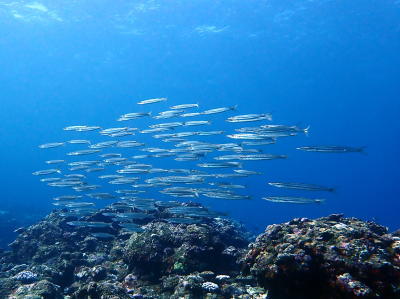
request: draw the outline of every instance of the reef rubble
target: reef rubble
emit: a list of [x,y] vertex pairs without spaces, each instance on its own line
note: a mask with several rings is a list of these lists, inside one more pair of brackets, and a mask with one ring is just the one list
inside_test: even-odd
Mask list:
[[[72,227],[66,223],[71,220],[60,215],[61,211],[54,211],[39,223],[21,231],[16,240],[10,244],[10,250],[0,252],[0,298],[56,299],[101,298],[148,298],[319,298],[400,298],[400,232],[389,233],[387,229],[373,222],[367,222],[337,214],[317,219],[298,218],[282,224],[272,224],[252,242],[251,236],[241,225],[226,218],[213,218],[201,223],[168,223],[157,217],[142,225],[143,231],[129,232],[110,225],[109,232],[114,238],[96,238],[90,233],[96,230],[83,227]],[[95,221],[104,220],[100,211],[86,220]]]

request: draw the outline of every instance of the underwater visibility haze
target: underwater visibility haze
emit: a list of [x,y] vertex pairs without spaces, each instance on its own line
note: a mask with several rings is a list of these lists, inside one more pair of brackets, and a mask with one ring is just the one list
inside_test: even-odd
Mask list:
[[[359,1],[177,1],[2,1],[0,5],[0,49],[1,125],[0,134],[2,163],[1,172],[2,192],[0,206],[1,247],[5,248],[15,237],[13,229],[35,223],[55,208],[53,197],[101,192],[119,196],[114,186],[96,177],[103,175],[119,175],[116,171],[133,166],[101,164],[98,172],[88,173],[83,168],[77,172],[70,172],[66,163],[83,160],[105,160],[98,154],[119,153],[132,161],[131,156],[148,154],[143,148],[176,149],[179,142],[198,140],[197,157],[192,157],[197,144],[186,145],[186,154],[193,158],[175,161],[176,156],[136,160],[160,169],[196,169],[194,176],[188,174],[128,173],[128,177],[140,177],[140,184],[152,177],[176,176],[199,179],[196,185],[179,185],[181,189],[160,193],[163,189],[177,185],[146,188],[145,198],[198,202],[242,223],[255,233],[263,231],[266,225],[288,221],[296,216],[314,218],[336,213],[378,222],[393,230],[398,228],[399,135],[400,89],[400,1]],[[34,172],[52,168],[61,169],[62,174],[79,173],[87,176],[87,184],[102,184],[98,190],[83,192],[49,186],[39,180],[48,176],[33,176]],[[77,158],[66,153],[88,149],[88,144],[71,144],[67,142],[76,139],[90,140],[91,144],[112,140],[123,141],[134,140],[145,145],[125,148],[110,144],[101,152]],[[151,135],[189,131],[224,131],[211,136],[168,136],[183,139],[164,142]],[[238,178],[226,177],[209,179],[196,174],[234,173],[232,169],[253,171],[261,173]],[[112,137],[99,134],[101,130],[117,127],[138,128],[133,135]],[[154,119],[159,113],[181,104],[198,104],[194,107],[177,110],[173,118]],[[150,125],[171,122],[182,122],[150,134],[139,133]],[[98,130],[83,132],[62,130],[69,126],[100,126]],[[117,201],[104,195],[101,199],[83,198],[102,207]],[[143,117],[117,122],[121,115],[138,112],[152,112]],[[201,112],[226,106],[228,111],[184,117],[184,113]],[[247,155],[271,155],[275,159],[247,161]],[[236,149],[223,151],[214,144],[236,143]],[[55,142],[64,142],[58,147],[44,149],[37,146]],[[47,165],[45,160],[66,159],[63,165]],[[141,100],[167,98],[157,103],[138,105]],[[211,124],[190,126],[189,121],[210,120]],[[256,113],[245,122],[231,117]],[[224,155],[237,155],[226,162],[212,158]],[[263,152],[242,152],[249,148],[257,148]],[[216,194],[205,187],[226,190]],[[241,185],[245,188],[224,186],[220,183]],[[184,194],[190,198],[170,197]],[[261,141],[271,144],[251,145]],[[284,129],[270,125],[286,125]],[[344,148],[324,148],[337,145]]]

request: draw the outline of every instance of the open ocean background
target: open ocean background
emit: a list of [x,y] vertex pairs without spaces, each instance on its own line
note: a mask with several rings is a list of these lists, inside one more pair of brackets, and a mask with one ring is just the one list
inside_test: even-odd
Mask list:
[[[202,109],[239,105],[237,114],[272,112],[275,124],[310,126],[310,134],[281,140],[275,145],[265,147],[265,153],[290,155],[287,160],[248,162],[245,169],[262,171],[263,175],[246,178],[239,181],[247,186],[246,193],[253,196],[252,201],[235,201],[201,198],[201,202],[244,223],[252,230],[260,232],[269,224],[287,221],[294,217],[318,217],[336,213],[377,221],[393,230],[399,228],[400,104],[400,1],[375,0],[333,1],[240,0],[213,1],[209,0],[133,1],[110,0],[94,1],[0,1],[0,153],[1,157],[0,248],[16,237],[11,231],[18,227],[35,223],[53,209],[51,198],[64,193],[46,186],[30,173],[34,171],[49,168],[43,161],[63,158],[66,148],[43,151],[38,148],[38,144],[96,136],[98,141],[108,140],[92,133],[75,135],[61,129],[70,125],[98,125],[106,128],[120,126],[115,120],[120,114],[145,110],[162,111],[174,104],[198,102]],[[268,186],[267,181],[294,181],[332,186],[338,190],[332,194],[320,194],[328,200],[323,204],[300,205],[273,203],[262,200],[262,196],[288,194],[314,197],[314,193],[287,192]],[[295,147],[308,145],[333,145],[366,146],[366,153],[324,154],[297,151]],[[138,107],[135,102],[154,97],[168,97],[169,101],[158,106]],[[213,120],[213,130],[225,129],[227,113],[206,118]],[[156,167],[178,166],[165,158],[153,162]],[[149,120],[128,123],[143,128]],[[180,168],[188,167],[181,161]],[[154,192],[153,197],[161,196]]]

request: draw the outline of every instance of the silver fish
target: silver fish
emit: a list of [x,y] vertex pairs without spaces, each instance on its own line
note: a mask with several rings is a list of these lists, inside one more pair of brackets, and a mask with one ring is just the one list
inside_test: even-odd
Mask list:
[[262,173],[254,171],[247,170],[241,169],[237,169],[233,170],[233,171],[240,174],[249,175],[261,175]]
[[281,155],[263,154],[256,154],[254,155],[240,155],[240,160],[249,161],[268,160],[281,159],[285,159],[288,157],[285,155]]
[[222,162],[218,163],[203,163],[197,164],[197,166],[205,168],[224,168],[237,167],[241,167],[241,163],[237,162]]
[[198,133],[197,131],[195,135],[201,136],[205,136],[218,135],[224,134],[224,131],[199,131]]
[[173,128],[178,127],[184,125],[182,122],[171,122],[169,123],[164,123],[151,125],[148,127],[153,128]]
[[143,146],[146,144],[135,141],[121,141],[116,144],[116,147],[124,148],[137,147]]
[[125,177],[121,175],[101,175],[103,176],[99,176],[98,178],[103,179],[117,179]]
[[109,137],[118,137],[131,136],[135,134],[133,132],[123,131],[125,132],[120,132],[116,133],[108,134]]
[[238,134],[233,134],[225,135],[229,138],[234,139],[254,140],[260,140],[267,139],[271,139],[271,136],[267,135],[250,133],[240,133]]
[[213,158],[216,160],[222,161],[233,160],[240,160],[241,155],[225,155],[221,156],[217,156]]
[[201,112],[194,112],[192,113],[186,113],[179,115],[182,117],[192,117],[202,115],[204,114]]
[[123,132],[128,130],[128,127],[119,127],[115,128],[112,128],[104,129],[99,132],[100,134],[105,135],[117,133]]
[[276,139],[272,138],[268,139],[269,138],[266,138],[262,140],[250,141],[245,141],[241,143],[242,145],[255,146],[260,146],[265,145],[274,144],[276,143]]
[[161,140],[164,142],[181,142],[185,140],[186,139],[180,138],[166,138]]
[[64,205],[68,208],[77,208],[93,206],[96,204],[89,202],[79,202],[77,203],[70,203],[66,205]]
[[137,102],[137,104],[141,105],[148,104],[157,103],[167,101],[167,98],[163,97],[161,98],[156,98],[144,100]]
[[105,154],[101,154],[100,157],[107,158],[121,157],[123,155],[119,153],[107,153]]
[[132,120],[140,118],[151,115],[151,112],[134,112],[136,113],[131,113],[125,114],[121,116],[120,117],[117,121],[125,121]]
[[42,182],[55,182],[61,180],[61,178],[58,178],[55,177],[51,178],[45,178],[39,180]]
[[82,125],[80,126],[70,126],[63,128],[63,130],[68,131],[75,131],[77,130],[86,128],[87,126]]
[[99,188],[102,186],[98,185],[82,185],[84,186],[79,186],[73,187],[74,190],[78,192],[86,191],[90,190],[94,190]]
[[84,126],[73,126],[65,127],[64,130],[67,131],[74,131],[81,132],[92,131],[100,129],[102,127],[96,126],[88,126],[82,125]]
[[80,161],[72,162],[68,163],[69,166],[73,166],[88,165],[88,166],[97,164],[101,162],[102,161],[95,160],[91,160],[93,161]]
[[262,120],[267,120],[271,121],[272,119],[272,118],[271,114],[248,114],[244,115],[239,115],[231,117],[230,117],[225,121],[231,122],[235,122],[233,123],[240,122],[250,122]]
[[119,157],[116,157],[114,158],[105,159],[104,162],[106,163],[117,163],[122,162],[127,160],[127,158]]
[[63,146],[66,144],[63,142],[55,142],[53,143],[48,143],[40,145],[39,144],[39,148],[44,149],[53,148]]
[[91,150],[84,150],[72,152],[67,153],[68,156],[74,156],[85,155],[92,154],[100,152],[101,151],[97,149],[93,149]]
[[102,167],[97,167],[95,168],[91,168],[85,169],[85,172],[89,173],[102,171],[106,169]]
[[90,144],[92,143],[88,140],[71,140],[67,141],[69,144]]
[[79,195],[65,195],[63,196],[59,196],[52,199],[58,201],[75,200],[83,197]]
[[117,141],[108,141],[104,142],[100,142],[95,144],[90,145],[89,148],[96,149],[98,149],[110,147],[118,143]]
[[113,199],[116,197],[109,193],[90,193],[86,195],[90,197],[92,198],[99,199]]
[[152,156],[150,155],[136,155],[131,157],[133,158],[131,159],[142,159],[149,158]]
[[154,133],[167,131],[171,129],[171,127],[167,127],[163,128],[164,127],[157,127],[159,128],[155,127],[157,128],[146,129],[139,131],[141,134],[149,134]]
[[364,147],[357,147],[339,146],[302,146],[304,147],[299,147],[295,149],[306,151],[315,152],[334,153],[341,153],[360,152],[364,152]]
[[314,191],[323,191],[334,192],[335,190],[334,188],[328,187],[312,184],[299,183],[281,182],[269,182],[268,184],[272,186],[280,188],[293,189],[303,190]]
[[142,174],[149,173],[149,171],[148,169],[136,168],[138,169],[128,168],[126,169],[121,169],[116,171],[117,173],[122,174]]
[[200,120],[198,121],[189,121],[184,123],[184,126],[190,126],[205,125],[210,125],[211,123],[210,121]]
[[57,173],[61,174],[61,170],[57,169],[47,169],[45,170],[41,170],[33,172],[32,174],[37,176],[40,175],[45,175]]
[[71,179],[82,179],[86,178],[86,176],[82,174],[68,174],[64,175],[66,178]]
[[202,114],[206,115],[213,114],[221,113],[223,112],[236,110],[237,108],[237,106],[234,106],[230,107],[225,107],[210,109],[202,112]]
[[272,196],[270,197],[266,197],[262,198],[262,199],[273,202],[286,203],[304,204],[315,203],[321,203],[325,201],[325,199],[310,198],[296,197],[276,196]]
[[92,131],[100,129],[102,127],[96,126],[68,126],[70,127],[65,127],[64,130],[69,131],[74,131],[81,132]]
[[177,110],[182,109],[197,108],[199,107],[199,104],[195,103],[197,104],[183,104],[172,106],[171,105],[170,109]]
[[172,110],[170,111],[164,111],[159,113],[158,115],[152,117],[155,119],[164,119],[171,118],[179,116],[185,112],[182,110]]
[[47,164],[58,164],[63,163],[66,161],[64,160],[48,160],[44,162]]
[[137,177],[131,177],[127,178],[123,177],[125,178],[121,178],[113,179],[114,180],[107,182],[110,184],[115,185],[119,185],[132,184],[136,182],[136,181],[140,179]]

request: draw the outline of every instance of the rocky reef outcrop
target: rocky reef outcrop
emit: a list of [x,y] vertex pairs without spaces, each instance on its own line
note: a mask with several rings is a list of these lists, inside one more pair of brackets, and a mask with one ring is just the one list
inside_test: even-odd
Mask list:
[[243,250],[247,245],[248,241],[244,238],[245,234],[240,234],[232,223],[226,220],[218,219],[211,223],[199,225],[195,224],[191,225],[180,225],[158,222],[147,225],[146,230],[140,234],[133,234],[124,249],[124,260],[131,270],[146,276],[151,280],[158,279],[162,276],[174,273],[177,274],[189,274],[195,271],[210,271],[221,273],[229,274],[233,271],[239,270],[236,260]]
[[[158,208],[148,212],[150,220],[136,219],[137,231],[131,231],[124,229],[110,217],[104,216],[111,214],[109,209],[101,210],[97,213],[80,219],[86,221],[81,223],[64,211],[57,211],[52,213],[39,223],[21,231],[17,239],[10,244],[11,251],[3,252],[0,258],[0,298],[179,298],[188,295],[200,298],[207,296],[211,298],[231,298],[233,294],[238,294],[243,298],[250,298],[249,294],[265,296],[266,291],[257,287],[254,278],[242,279],[237,259],[244,254],[249,242],[247,233],[242,226],[228,219],[219,217],[205,218],[200,222],[190,220],[186,223],[180,223],[182,219],[172,218],[173,222],[164,208]],[[199,207],[199,204],[181,204],[181,207]],[[125,215],[138,217],[139,213],[130,215],[125,213]]]
[[397,233],[389,234],[386,228],[371,222],[366,222],[353,218],[346,218],[338,214],[313,220],[305,218],[294,219],[288,223],[271,225],[267,227],[265,233],[259,235],[254,243],[250,244],[250,248],[243,260],[243,271],[256,277],[258,282],[261,286],[266,287],[278,298],[400,298],[400,239]]
[[303,218],[280,224],[270,225],[252,244],[247,232],[238,224],[226,218],[212,217],[196,223],[181,223],[165,221],[164,210],[152,211],[153,219],[141,222],[138,231],[126,231],[105,216],[110,212],[106,209],[83,219],[89,223],[108,222],[104,228],[68,225],[72,218],[59,211],[54,212],[35,225],[20,231],[20,236],[10,245],[11,251],[0,252],[0,298],[116,298],[270,298],[400,298],[400,234],[396,232],[391,234],[383,227],[371,222],[366,222],[353,218],[346,218],[341,215],[332,215],[314,220]]

